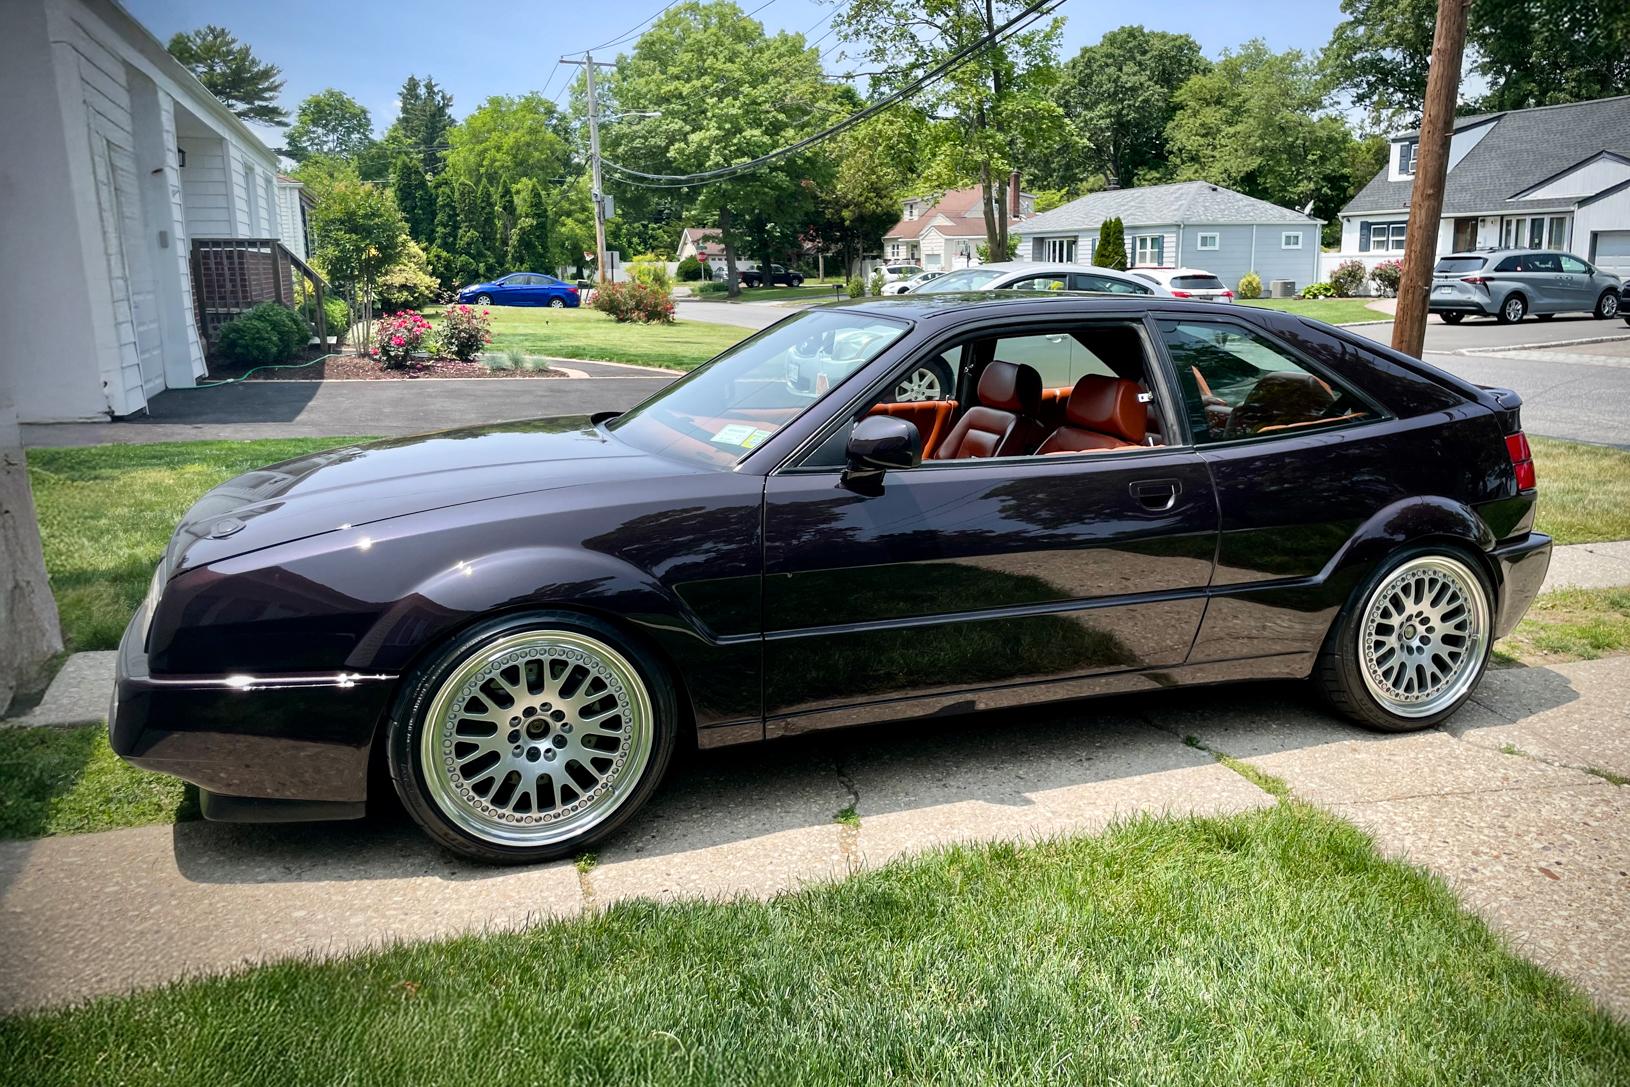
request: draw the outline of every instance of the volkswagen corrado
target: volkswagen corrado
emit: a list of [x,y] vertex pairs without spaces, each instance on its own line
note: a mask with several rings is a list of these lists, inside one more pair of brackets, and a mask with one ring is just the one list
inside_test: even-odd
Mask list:
[[[452,850],[489,861],[526,863],[584,849],[611,833],[647,801],[679,745],[724,746],[831,728],[1167,687],[1267,678],[1307,679],[1335,712],[1373,730],[1418,730],[1454,714],[1482,677],[1493,641],[1516,624],[1542,584],[1552,542],[1534,529],[1536,479],[1514,392],[1478,387],[1345,330],[1266,310],[1149,297],[1003,294],[906,296],[802,311],[751,337],[629,411],[491,425],[341,448],[248,473],[205,494],[178,526],[120,648],[111,742],[125,760],[196,783],[206,816],[225,820],[346,818],[362,815],[372,781],[388,781],[422,829]],[[901,399],[901,378],[932,360],[952,376],[940,399]]]

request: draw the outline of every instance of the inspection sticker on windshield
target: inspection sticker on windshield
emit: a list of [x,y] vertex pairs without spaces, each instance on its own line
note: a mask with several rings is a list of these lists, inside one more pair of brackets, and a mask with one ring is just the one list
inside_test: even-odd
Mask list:
[[731,424],[722,428],[713,436],[712,441],[722,444],[752,449],[771,436],[771,432],[745,424]]

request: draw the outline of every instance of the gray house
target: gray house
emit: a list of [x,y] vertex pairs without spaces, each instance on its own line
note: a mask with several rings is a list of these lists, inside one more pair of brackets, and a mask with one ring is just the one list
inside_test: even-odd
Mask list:
[[1021,239],[1019,254],[1022,259],[1090,264],[1103,221],[1118,217],[1123,222],[1129,268],[1197,268],[1212,272],[1232,287],[1248,272],[1255,271],[1266,285],[1276,279],[1292,280],[1298,289],[1317,280],[1321,220],[1201,180],[1093,193],[1015,225],[1012,232]]
[[[1432,225],[1437,255],[1480,247],[1567,249],[1621,275],[1630,274],[1630,95],[1456,119],[1451,138],[1441,220]],[[1415,229],[1408,216],[1419,138],[1414,131],[1392,135],[1388,164],[1341,210],[1342,246],[1330,261],[1358,259],[1369,266],[1386,259],[1401,259],[1406,232]]]

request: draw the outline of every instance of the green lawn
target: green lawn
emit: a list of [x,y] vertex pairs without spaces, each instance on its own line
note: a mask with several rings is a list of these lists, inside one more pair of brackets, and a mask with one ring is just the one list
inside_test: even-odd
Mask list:
[[[670,325],[620,324],[603,314],[588,308],[554,310],[541,307],[490,307],[494,339],[488,351],[500,355],[514,348],[527,355],[572,359],[612,361],[685,370],[691,370],[752,333],[752,329],[720,324],[681,320]],[[432,306],[423,312],[434,321],[439,311]]]
[[198,817],[196,792],[175,777],[136,769],[116,757],[109,746],[106,727],[98,725],[71,729],[36,728],[7,730],[0,746],[0,838],[17,839],[90,832]]
[[180,517],[197,498],[214,485],[246,471],[314,451],[341,445],[356,439],[334,438],[137,444],[55,449],[30,449],[27,455],[47,564],[68,647],[73,650],[114,649],[130,617],[142,599],[153,570]]
[[1630,539],[1630,452],[1606,447],[1540,437],[1530,437],[1539,486],[1538,527],[1553,536],[1558,544],[1569,544]]
[[1335,325],[1361,322],[1390,320],[1389,315],[1367,308],[1368,299],[1356,298],[1308,299],[1262,299],[1237,299],[1239,304],[1272,309],[1314,319]]
[[[745,302],[790,301],[828,302],[846,297],[833,287],[842,287],[842,282],[818,284],[809,280],[802,287],[780,286],[743,289],[736,301]],[[729,301],[728,296],[717,296],[707,300]]]
[[1517,957],[1434,878],[1380,856],[1363,833],[1331,817],[1294,803],[1221,819],[1137,819],[1099,837],[950,850],[760,903],[623,903],[576,920],[362,954],[327,964],[287,962],[62,1011],[0,1021],[0,1080],[33,1085],[203,1083],[686,1083],[1225,1084],[1622,1084],[1630,1081],[1630,1033],[1565,983]]
[[1630,588],[1608,589],[1563,589],[1541,594],[1513,633],[1498,643],[1496,650],[1505,660],[1530,665],[1542,665],[1578,660],[1590,660],[1630,653]]

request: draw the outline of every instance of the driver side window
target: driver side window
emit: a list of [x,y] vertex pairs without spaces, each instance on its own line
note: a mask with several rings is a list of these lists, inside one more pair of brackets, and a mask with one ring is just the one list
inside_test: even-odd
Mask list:
[[1277,434],[1294,434],[1369,418],[1374,414],[1348,390],[1302,367],[1287,352],[1238,325],[1195,321],[1161,321],[1161,332],[1184,393],[1185,407],[1197,445]]

